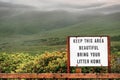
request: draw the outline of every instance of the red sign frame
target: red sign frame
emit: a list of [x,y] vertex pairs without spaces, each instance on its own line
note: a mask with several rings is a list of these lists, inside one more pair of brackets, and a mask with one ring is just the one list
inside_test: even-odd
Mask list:
[[[67,39],[67,73],[70,73],[70,37],[84,37],[82,36],[68,36]],[[110,64],[111,60],[110,45],[110,36],[83,36],[86,37],[107,37],[108,45],[108,71],[110,74],[111,70],[111,62]],[[76,67],[77,67],[77,66],[76,65]]]

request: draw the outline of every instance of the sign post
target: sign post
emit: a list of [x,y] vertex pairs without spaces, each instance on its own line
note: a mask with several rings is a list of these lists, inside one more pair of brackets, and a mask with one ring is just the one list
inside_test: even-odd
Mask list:
[[70,40],[68,36],[67,43],[67,60],[68,58],[67,63],[67,73],[70,73],[70,42],[69,44]]
[[70,67],[76,67],[76,65],[79,67],[85,66],[84,67],[88,66],[88,67],[92,66],[91,67],[101,66],[105,66],[107,67],[108,65],[108,72],[110,72],[110,66],[111,68],[110,63],[110,37],[108,36],[92,37],[76,37],[72,36],[74,37],[68,37],[67,44],[68,44],[67,48],[68,46],[68,63],[67,67],[68,65],[67,69],[68,67],[67,71],[69,74],[70,70]]
[[110,37],[108,35],[108,73],[111,73],[111,61],[110,48]]

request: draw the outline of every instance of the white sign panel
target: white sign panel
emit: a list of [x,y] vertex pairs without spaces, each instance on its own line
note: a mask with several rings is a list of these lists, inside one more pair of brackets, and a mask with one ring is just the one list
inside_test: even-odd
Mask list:
[[70,58],[70,66],[108,66],[108,37],[69,37],[69,42]]

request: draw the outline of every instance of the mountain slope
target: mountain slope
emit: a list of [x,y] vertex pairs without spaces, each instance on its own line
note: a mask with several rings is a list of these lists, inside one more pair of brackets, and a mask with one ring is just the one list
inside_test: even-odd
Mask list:
[[77,13],[73,14],[65,11],[55,11],[51,12],[53,11],[47,12],[31,11],[29,11],[22,14],[18,15],[17,15],[10,17],[12,16],[2,19],[1,18],[0,26],[1,24],[0,29],[1,27],[0,32],[3,33],[4,33],[4,30],[6,34],[6,31],[10,31],[12,35],[13,34],[31,34],[40,33],[42,32],[51,30],[56,29],[64,28],[64,27],[73,25],[79,23],[79,22],[85,20],[78,14],[80,13],[75,14]]
[[[0,2],[1,6],[0,11],[0,36],[4,36],[19,35],[27,35],[43,33],[47,31],[49,32],[49,31],[53,32],[52,31],[56,30],[59,32],[64,32],[73,34],[75,32],[75,33],[79,33],[79,29],[83,31],[80,31],[80,34],[85,32],[86,31],[86,35],[88,32],[88,35],[90,31],[91,28],[91,33],[96,34],[96,32],[99,32],[104,34],[108,32],[104,32],[106,31],[110,32],[113,29],[118,30],[120,29],[115,27],[119,26],[119,23],[120,20],[119,15],[120,17],[119,13],[111,14],[107,15],[98,13],[97,12],[93,13],[84,13],[84,14],[80,12],[76,12],[58,11],[60,10],[52,11],[40,11],[36,10],[31,7],[22,5],[13,4],[9,4],[4,2]],[[73,29],[74,31],[70,32],[70,27],[72,31]],[[90,30],[88,31],[86,29]],[[100,10],[102,10],[101,8]],[[117,30],[116,32],[118,32]],[[30,9],[32,10],[29,10]],[[74,28],[75,27],[77,28]],[[112,32],[111,33],[112,35]]]
[[[65,47],[66,39],[67,36],[77,36],[102,35],[108,35],[113,37],[115,36],[119,37],[120,33],[120,12],[116,13],[108,14],[103,14],[94,12],[90,13],[84,13],[86,14],[79,12],[70,12],[62,10],[50,11],[40,11],[33,9],[30,7],[24,7],[20,5],[16,8],[11,8],[10,6],[18,6],[16,5],[3,3],[2,6],[7,7],[5,9],[0,8],[0,51],[12,51],[10,52],[19,51],[26,51],[37,52],[49,50],[56,50],[57,47],[59,49]],[[117,44],[120,45],[119,40],[117,40]],[[8,8],[9,5],[10,8]]]
[[50,32],[52,35],[52,32],[54,36],[64,36],[62,35],[66,36],[70,35],[74,36],[75,35],[108,35],[113,36],[120,35],[120,26],[119,28],[120,24],[120,13],[115,13],[113,14],[106,15],[100,16],[94,16],[86,18],[86,20],[83,16],[83,19],[85,19],[84,21],[80,21],[80,22],[74,25],[69,26],[58,30],[54,30]]

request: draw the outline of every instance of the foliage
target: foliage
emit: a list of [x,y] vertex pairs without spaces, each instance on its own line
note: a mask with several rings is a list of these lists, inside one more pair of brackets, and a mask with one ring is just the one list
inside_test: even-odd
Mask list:
[[116,36],[111,37],[111,40],[114,41],[120,41],[120,35]]
[[25,63],[29,62],[28,61],[33,59],[33,57],[28,54],[21,53],[11,54],[2,53],[0,56],[0,72],[5,73],[9,73],[16,72],[16,69],[18,69],[18,66],[24,66],[21,64]]
[[116,54],[112,54],[111,59],[112,59],[111,62],[112,70],[111,68],[112,72],[116,73],[114,72],[119,73],[120,73],[120,52],[116,52]]
[[37,54],[36,56],[32,56],[26,53],[22,54],[24,53],[20,53],[12,54],[2,53],[0,56],[0,72],[3,73],[24,73],[22,72],[27,73],[38,73],[53,72],[65,72],[66,70],[66,53],[64,52],[54,52],[50,53],[48,52],[43,53],[45,54],[39,55]]
[[[33,55],[31,56],[30,54],[26,53],[13,53],[15,54],[11,53],[12,54],[4,53],[0,53],[1,54],[0,57],[0,73],[65,73],[67,72],[66,68],[67,70],[67,56],[66,52],[62,51],[56,51],[54,52],[44,52],[44,54],[37,54],[33,56]],[[119,64],[117,59],[120,57],[120,52],[117,51],[116,53],[111,55],[111,70],[112,72],[116,72],[120,73],[120,64]],[[102,73],[107,72],[107,67],[82,67],[82,73]],[[73,73],[75,72],[75,68],[73,66],[71,69],[72,74]]]
[[35,56],[33,61],[29,61],[28,63],[24,64],[24,66],[19,66],[19,69],[17,69],[18,74],[20,72],[27,72],[38,73],[53,72],[65,72],[66,70],[65,71],[66,67],[66,53],[63,52],[59,53],[61,52],[56,52],[48,53],[50,52],[45,52],[45,53],[41,55],[37,55]]

